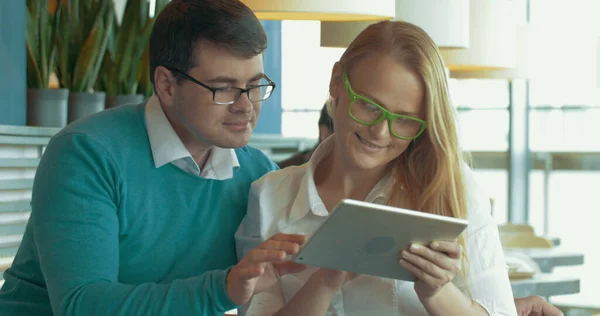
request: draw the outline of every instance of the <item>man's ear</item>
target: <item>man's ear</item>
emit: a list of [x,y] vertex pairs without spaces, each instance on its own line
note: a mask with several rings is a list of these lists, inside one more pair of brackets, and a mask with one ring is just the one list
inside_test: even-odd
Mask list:
[[342,71],[339,62],[336,62],[333,67],[332,69],[332,73],[330,81],[329,89],[330,95],[333,99],[338,99],[340,91],[339,91],[342,85]]
[[175,90],[177,87],[177,78],[173,74],[173,73],[164,67],[158,65],[154,72],[154,86],[155,92],[161,102],[161,105],[169,107],[174,103],[174,98]]

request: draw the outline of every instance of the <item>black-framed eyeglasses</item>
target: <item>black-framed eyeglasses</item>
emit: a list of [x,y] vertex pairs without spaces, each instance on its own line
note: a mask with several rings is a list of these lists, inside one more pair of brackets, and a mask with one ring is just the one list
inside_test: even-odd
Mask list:
[[213,100],[216,104],[225,105],[229,105],[235,103],[240,98],[242,94],[247,94],[248,99],[252,102],[260,102],[268,99],[272,94],[276,86],[276,84],[266,75],[260,79],[262,83],[248,86],[246,89],[235,87],[226,87],[214,88],[207,85],[190,76],[190,75],[173,67],[168,66],[164,66],[165,68],[198,85],[212,92],[213,94]]

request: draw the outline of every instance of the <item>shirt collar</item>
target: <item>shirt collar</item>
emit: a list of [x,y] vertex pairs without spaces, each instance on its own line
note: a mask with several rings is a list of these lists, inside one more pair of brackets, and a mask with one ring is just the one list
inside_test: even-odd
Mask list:
[[[205,178],[223,180],[233,177],[233,169],[240,166],[235,150],[215,147],[210,152],[205,168],[202,172],[174,130],[163,110],[159,100],[156,96],[151,96],[147,102],[145,112],[147,130],[151,147],[155,167],[158,168],[166,164],[173,162],[179,167]],[[187,166],[190,168],[184,168],[181,166]]]
[[[318,216],[328,216],[329,214],[318,193],[314,179],[314,172],[318,164],[332,152],[335,142],[334,137],[330,136],[317,146],[310,159],[305,166],[305,172],[299,190],[290,210],[289,220],[291,224],[307,216],[311,212]],[[390,172],[377,183],[368,195],[365,201],[374,203],[383,204],[387,201],[393,178]]]
[[229,149],[214,147],[211,151],[205,166],[200,175],[201,177],[211,179],[224,180],[229,179],[233,177],[233,170],[239,168],[240,166],[237,156],[234,149]]

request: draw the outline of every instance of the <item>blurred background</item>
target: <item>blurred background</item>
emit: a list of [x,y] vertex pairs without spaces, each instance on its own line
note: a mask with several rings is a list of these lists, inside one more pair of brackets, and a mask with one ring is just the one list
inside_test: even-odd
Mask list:
[[[373,20],[390,18],[409,21],[422,27],[430,34],[440,49],[448,70],[452,100],[458,111],[462,146],[473,155],[476,177],[491,199],[493,216],[499,226],[509,259],[528,257],[527,263],[515,263],[517,270],[532,273],[512,276],[515,294],[543,295],[570,315],[590,315],[600,312],[600,254],[599,242],[600,203],[598,198],[600,182],[600,0],[379,0],[347,3],[346,12],[375,16]],[[9,267],[28,216],[31,181],[44,146],[53,134],[70,122],[105,109],[127,103],[140,102],[152,94],[147,67],[147,41],[154,17],[168,1],[124,0],[55,1],[41,0],[0,1],[0,174],[0,269]],[[315,7],[302,1],[248,1],[243,1],[258,14],[269,37],[269,47],[265,54],[265,72],[278,84],[275,94],[265,102],[252,144],[262,149],[277,162],[316,145],[320,110],[327,98],[331,69],[353,37],[371,21],[354,21],[351,14],[339,18],[335,1],[324,1]]]

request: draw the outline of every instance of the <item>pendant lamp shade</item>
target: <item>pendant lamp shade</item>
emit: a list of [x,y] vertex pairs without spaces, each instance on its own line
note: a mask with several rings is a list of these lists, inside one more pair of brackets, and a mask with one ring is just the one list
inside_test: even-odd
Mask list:
[[441,53],[447,67],[452,71],[488,70],[514,68],[516,64],[517,47],[517,18],[520,0],[470,0],[470,16],[469,20],[470,26],[470,43],[467,49],[442,49]]
[[[394,20],[401,21],[405,21],[417,25],[427,32],[437,45],[438,47],[451,48],[465,48],[469,46],[469,0],[395,0],[395,6],[396,10]],[[326,47],[347,47],[361,31],[372,23],[358,22],[321,22],[321,46]]]
[[463,79],[530,79],[544,72],[544,59],[540,57],[544,55],[544,39],[541,30],[533,25],[527,24],[518,26],[516,35],[517,39],[516,51],[517,53],[515,67],[506,69],[469,70],[465,71],[450,71],[450,78]]
[[373,21],[388,20],[394,17],[395,9],[395,5],[394,0],[372,0],[368,1],[362,0],[242,0],[243,3],[253,10],[257,17],[262,20],[308,20],[331,21]]

